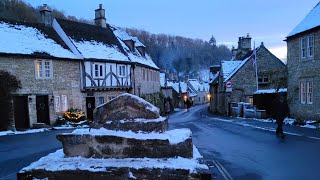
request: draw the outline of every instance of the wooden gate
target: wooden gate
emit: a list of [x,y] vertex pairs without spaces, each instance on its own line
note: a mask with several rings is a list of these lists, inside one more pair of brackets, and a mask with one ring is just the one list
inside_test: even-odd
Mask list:
[[36,96],[36,101],[37,117],[37,122],[40,123],[44,123],[48,125],[50,125],[49,113],[48,96],[49,95],[46,95],[42,96]]
[[30,128],[29,123],[28,103],[28,97],[26,96],[15,96],[14,99],[14,112],[15,122],[15,126],[17,130],[23,130],[28,129]]

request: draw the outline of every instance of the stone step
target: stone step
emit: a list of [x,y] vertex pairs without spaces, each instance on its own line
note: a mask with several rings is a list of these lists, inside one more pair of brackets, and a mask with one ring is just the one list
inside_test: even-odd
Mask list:
[[103,128],[99,129],[77,129],[72,133],[68,133],[57,135],[57,139],[61,141],[63,145],[63,149],[66,157],[74,157],[79,156],[87,158],[145,158],[143,157],[152,158],[169,158],[178,156],[186,158],[192,158],[193,154],[191,132],[189,129],[179,129],[163,132],[165,133],[135,133],[131,131],[126,132],[109,130]]
[[99,159],[93,158],[71,157],[64,157],[63,151],[59,150],[44,157],[21,170],[17,175],[17,179],[61,179],[75,179],[79,180],[86,179],[90,179],[94,180],[99,179],[211,179],[211,175],[207,166],[199,163],[199,159],[201,156],[195,146],[193,149],[195,156],[191,159],[183,158],[179,157],[166,159],[140,158],[114,159]]

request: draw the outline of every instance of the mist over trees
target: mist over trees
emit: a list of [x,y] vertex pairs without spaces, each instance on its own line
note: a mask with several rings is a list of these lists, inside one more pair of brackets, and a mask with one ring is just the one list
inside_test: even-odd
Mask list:
[[154,62],[162,69],[169,69],[174,70],[180,73],[184,73],[191,74],[195,71],[198,71],[205,68],[209,70],[209,66],[213,65],[218,64],[223,60],[231,59],[231,51],[227,46],[223,45],[216,45],[214,37],[213,37],[208,41],[204,41],[200,39],[193,39],[179,36],[175,36],[164,34],[153,34],[143,30],[133,29],[127,28],[126,31],[133,36],[136,36],[141,42],[145,44],[147,53],[151,56]]
[[[146,52],[151,56],[153,60],[159,68],[190,75],[195,73],[203,69],[209,69],[209,66],[219,64],[221,60],[226,60],[231,59],[231,52],[229,48],[224,45],[217,45],[214,37],[207,41],[202,40],[164,34],[153,34],[144,30],[127,28],[125,29],[130,35],[138,37],[141,42],[146,46]],[[35,8],[21,0],[0,0],[0,17],[3,18],[29,22],[39,22],[40,16],[39,10],[41,9],[41,5]],[[53,16],[57,18],[61,18],[91,24],[93,24],[94,20],[79,19],[74,16],[66,16],[64,12],[48,6],[52,11]]]

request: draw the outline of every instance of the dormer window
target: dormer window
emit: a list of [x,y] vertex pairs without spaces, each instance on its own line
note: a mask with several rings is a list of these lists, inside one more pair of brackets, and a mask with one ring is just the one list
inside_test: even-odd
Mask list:
[[137,49],[141,55],[141,56],[145,57],[145,47],[141,46],[137,47]]
[[134,50],[134,41],[132,40],[124,40],[124,42],[131,52],[132,51]]

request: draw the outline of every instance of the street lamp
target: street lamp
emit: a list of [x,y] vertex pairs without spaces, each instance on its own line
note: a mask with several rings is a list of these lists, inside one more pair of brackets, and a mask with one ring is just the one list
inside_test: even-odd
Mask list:
[[211,99],[211,94],[209,93],[208,92],[207,96],[209,103]]

